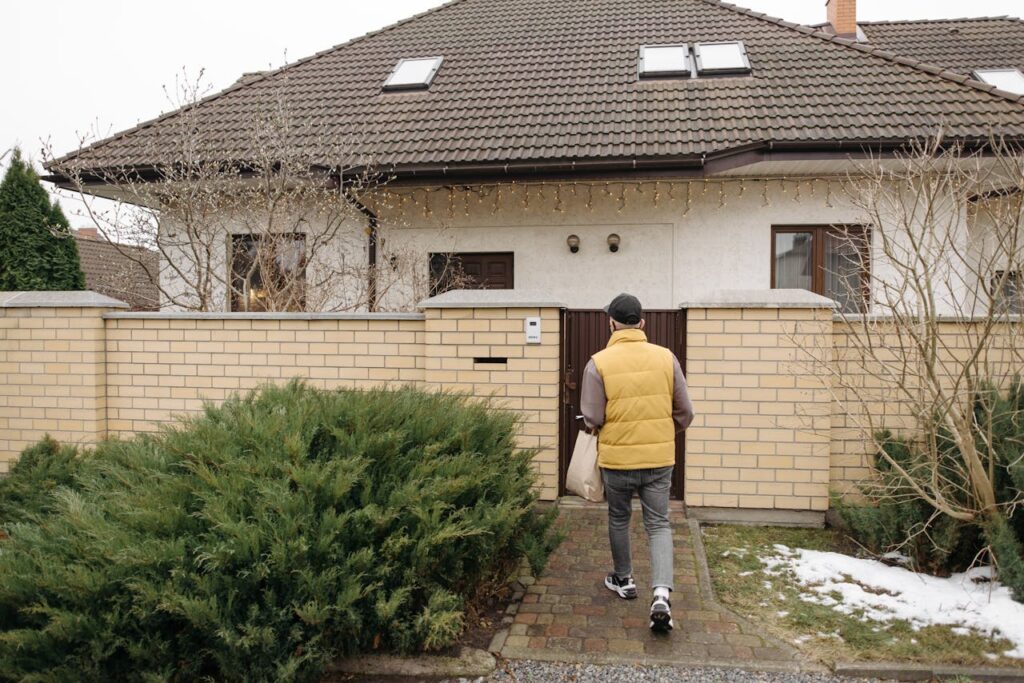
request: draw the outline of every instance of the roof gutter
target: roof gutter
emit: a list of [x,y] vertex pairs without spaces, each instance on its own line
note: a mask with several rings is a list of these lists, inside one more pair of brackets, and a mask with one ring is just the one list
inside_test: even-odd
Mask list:
[[[621,175],[625,173],[644,171],[652,176],[691,177],[700,178],[761,161],[773,161],[823,159],[892,158],[899,150],[905,150],[913,138],[873,138],[869,139],[842,139],[830,141],[759,141],[716,152],[666,157],[627,156],[614,158],[577,160],[558,158],[511,162],[507,161],[457,164],[397,164],[389,166],[347,169],[350,174],[383,174],[393,179],[390,183],[463,178],[472,180],[530,178],[565,178],[568,174],[582,179]],[[973,138],[947,138],[948,145],[962,143],[968,151],[985,151],[991,141],[986,137]],[[160,172],[155,166],[141,166],[130,170],[138,180],[159,180]],[[104,184],[112,184],[103,180],[112,177],[101,168],[83,175],[83,180]],[[58,174],[52,174],[42,178],[61,187],[68,187],[69,180]],[[1005,142],[1024,143],[1023,137],[1004,138]],[[119,168],[119,173],[128,172]]]
[[[574,176],[593,178],[647,170],[651,176],[702,177],[760,161],[788,161],[818,159],[892,158],[901,150],[906,150],[912,139],[873,139],[843,139],[831,141],[756,142],[709,154],[667,157],[642,157],[636,156],[594,160],[577,160],[553,159],[536,161],[424,165],[394,165],[383,170],[397,182],[465,178],[533,178]],[[988,138],[968,139],[949,139],[950,144],[961,142],[968,151],[984,150],[989,143]]]

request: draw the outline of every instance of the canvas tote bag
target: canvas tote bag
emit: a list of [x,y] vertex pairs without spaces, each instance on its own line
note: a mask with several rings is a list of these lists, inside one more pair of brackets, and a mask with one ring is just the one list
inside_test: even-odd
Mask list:
[[567,490],[589,501],[600,502],[604,500],[604,490],[602,478],[598,463],[597,455],[598,437],[581,429],[578,434],[568,469],[566,480],[566,486]]

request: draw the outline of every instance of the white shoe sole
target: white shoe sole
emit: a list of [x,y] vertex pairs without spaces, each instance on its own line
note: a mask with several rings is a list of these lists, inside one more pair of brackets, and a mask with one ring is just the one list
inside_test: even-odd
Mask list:
[[607,588],[618,595],[621,599],[630,600],[634,599],[638,596],[634,587],[631,591],[618,586],[612,582],[607,576],[604,582],[604,584]]

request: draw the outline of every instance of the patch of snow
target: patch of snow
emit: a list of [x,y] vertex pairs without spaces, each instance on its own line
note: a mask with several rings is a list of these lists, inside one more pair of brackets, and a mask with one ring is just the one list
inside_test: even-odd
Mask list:
[[903,565],[909,564],[910,558],[906,555],[897,551],[892,551],[882,555],[882,558]]
[[975,566],[966,571],[964,575],[966,578],[976,583],[981,583],[995,581],[996,577],[995,567],[991,566]]
[[995,653],[984,653],[984,656],[991,661],[996,661],[999,657],[999,655]]
[[738,576],[743,577],[749,576],[755,573],[754,571],[746,571],[738,573]]
[[[991,568],[976,568],[968,572],[941,578],[912,572],[902,567],[890,566],[878,561],[851,557],[837,553],[798,549],[775,545],[775,555],[760,558],[768,574],[791,574],[804,590],[800,598],[810,597],[820,605],[826,597],[835,604],[829,605],[838,612],[880,622],[899,620],[907,621],[914,631],[929,625],[948,625],[967,633],[972,631],[1000,636],[1012,642],[1015,648],[1002,653],[1008,657],[1024,659],[1024,604],[1013,601],[1009,589],[990,579],[993,575]],[[838,602],[829,594],[839,594],[841,598]]]
[[777,617],[782,618],[788,616],[789,612],[784,610],[783,610],[776,612]]
[[962,636],[966,636],[972,633],[971,629],[959,626],[958,627],[954,627],[950,629],[954,634]]

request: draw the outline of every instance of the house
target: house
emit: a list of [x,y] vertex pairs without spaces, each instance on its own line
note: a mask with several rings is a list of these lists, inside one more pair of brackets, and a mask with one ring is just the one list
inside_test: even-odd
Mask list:
[[[560,388],[538,394],[537,402],[561,394],[561,452],[572,442],[578,375],[584,360],[604,342],[599,307],[624,290],[639,296],[649,311],[651,337],[685,356],[687,333],[683,301],[691,308],[809,305],[834,299],[845,313],[869,312],[875,291],[851,295],[825,268],[848,257],[835,231],[860,235],[873,283],[899,277],[878,247],[878,230],[840,191],[845,178],[860,173],[865,158],[887,158],[907,143],[939,132],[973,150],[995,137],[1024,142],[1021,22],[1009,19],[858,24],[855,0],[829,0],[827,26],[805,27],[713,0],[455,0],[438,8],[275,70],[247,75],[221,93],[113,136],[50,164],[51,180],[68,188],[73,167],[92,194],[123,198],[118,178],[154,178],[180,130],[199,131],[209,160],[244,165],[252,113],[284,99],[306,128],[345,135],[348,157],[366,161],[341,173],[337,157],[323,150],[318,135],[296,134],[290,141],[354,209],[326,251],[310,255],[311,234],[290,230],[265,263],[255,256],[262,237],[229,222],[211,246],[218,280],[206,310],[258,312],[265,289],[296,274],[304,284],[287,308],[309,308],[308,294],[335,262],[369,266],[329,288],[318,311],[404,311],[451,286],[452,262],[470,284],[500,290],[540,292],[562,306]],[[833,482],[864,472],[862,455],[839,450],[845,437],[829,437],[784,454],[755,429],[726,419],[723,411],[693,430],[702,468],[686,476],[708,485],[695,490],[695,505],[798,508],[827,506],[828,466],[814,470],[812,498],[794,494],[794,477],[744,503],[741,491],[720,484],[731,477],[710,443],[749,443],[753,461],[790,462],[797,451],[832,462]],[[978,229],[967,206],[949,206],[945,218],[959,236]],[[172,257],[160,276],[165,305],[185,267]],[[367,167],[389,179],[363,191],[345,184]],[[498,363],[503,355],[490,347],[465,362]],[[190,247],[171,224],[160,227],[177,238],[183,260]],[[705,363],[695,357],[690,367],[696,385]],[[754,414],[773,399],[751,399]],[[811,298],[793,299],[793,290],[811,290]]]
[[[491,269],[486,286],[539,288],[562,297],[572,308],[592,308],[622,290],[634,291],[650,308],[665,309],[715,290],[805,286],[799,275],[772,274],[773,252],[788,243],[787,227],[851,224],[862,220],[832,194],[860,156],[881,154],[913,137],[931,135],[942,124],[948,136],[975,142],[993,134],[1015,137],[1024,132],[1021,96],[968,78],[979,69],[1020,67],[1020,21],[1002,20],[860,25],[866,40],[840,38],[848,28],[810,29],[712,0],[645,0],[559,3],[459,0],[274,71],[247,76],[197,106],[195,119],[227,159],[245,142],[244,117],[264,99],[285,95],[295,110],[325,129],[358,132],[354,151],[394,178],[382,192],[362,199],[374,212],[371,244],[363,238],[367,217],[358,214],[335,248],[351,263],[417,258],[414,270],[426,280],[439,255],[455,255],[465,269]],[[97,143],[62,160],[96,172],[95,194],[111,191],[101,171],[153,165],[154,142],[177,131],[173,112]],[[368,307],[392,311],[415,298],[398,286]],[[998,29],[1000,47],[978,52],[976,35]],[[855,0],[832,0],[829,12],[845,18],[855,11]],[[214,300],[225,309],[239,305],[223,285]],[[230,240],[222,240],[223,262],[232,262]],[[336,286],[336,301],[345,301],[347,286]],[[1003,74],[997,82],[1014,88],[1014,77]],[[316,261],[304,264],[315,281]],[[969,48],[950,48],[970,36]]]
[[96,228],[82,228],[74,231],[81,265],[86,281],[86,289],[126,302],[133,310],[156,310],[159,306],[159,293],[155,280],[159,272],[159,255],[156,251],[133,245],[114,244],[103,238]]

